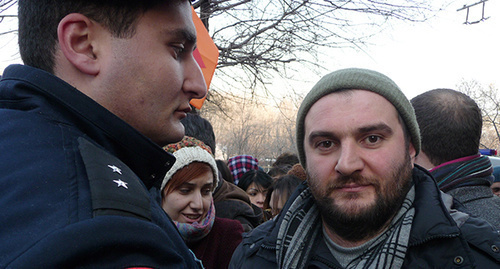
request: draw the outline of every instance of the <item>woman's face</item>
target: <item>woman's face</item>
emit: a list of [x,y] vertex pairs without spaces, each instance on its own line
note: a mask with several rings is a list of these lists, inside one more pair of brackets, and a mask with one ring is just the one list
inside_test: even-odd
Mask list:
[[187,223],[191,224],[195,222],[199,223],[206,217],[212,201],[212,191],[214,187],[213,172],[208,171],[186,182],[181,185],[171,193],[165,196],[162,202],[162,207],[171,218],[171,219],[180,223]]
[[259,208],[263,208],[265,198],[267,193],[267,189],[266,189],[261,186],[256,184],[257,183],[253,183],[248,186],[248,187],[246,191],[250,199],[251,203],[259,207]]

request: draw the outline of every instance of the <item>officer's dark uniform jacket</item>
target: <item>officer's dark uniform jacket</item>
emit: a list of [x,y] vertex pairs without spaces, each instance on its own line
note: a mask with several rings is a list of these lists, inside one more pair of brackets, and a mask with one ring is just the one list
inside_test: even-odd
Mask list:
[[176,159],[133,128],[85,95],[53,75],[28,66],[15,65],[5,69],[0,85],[0,268],[64,268],[85,267],[116,268],[139,267],[170,268],[198,268],[198,263],[185,245],[176,228],[159,205],[158,185]]
[[[414,202],[415,214],[411,230],[408,249],[404,261],[403,268],[500,268],[500,238],[493,228],[483,220],[470,217],[463,213],[458,213],[463,219],[456,222],[449,213],[440,197],[440,193],[435,182],[428,173],[421,168],[414,168],[413,173],[416,194]],[[243,240],[234,253],[229,268],[277,268],[276,257],[276,242],[279,228],[284,214],[280,214],[276,220],[271,220],[261,225],[248,234],[244,236]],[[323,239],[323,233],[320,232],[317,238],[306,243],[314,246],[308,259],[307,268],[342,268],[338,261],[334,258]],[[281,212],[285,212],[295,198],[308,187],[304,182],[295,192]],[[456,224],[460,222],[460,228]]]

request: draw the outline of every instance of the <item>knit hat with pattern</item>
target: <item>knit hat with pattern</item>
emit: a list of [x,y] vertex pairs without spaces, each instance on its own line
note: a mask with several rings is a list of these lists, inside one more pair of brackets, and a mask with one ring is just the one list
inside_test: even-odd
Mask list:
[[296,139],[300,162],[305,169],[306,161],[304,150],[304,137],[305,133],[304,126],[304,120],[309,110],[313,104],[323,97],[331,93],[342,90],[356,89],[372,91],[382,96],[390,102],[396,109],[403,120],[411,137],[411,141],[418,155],[421,145],[421,141],[419,129],[415,114],[412,105],[397,85],[388,77],[378,72],[372,70],[355,68],[337,70],[321,78],[306,96],[303,101],[298,111],[296,123]]
[[239,180],[243,175],[246,172],[250,170],[259,170],[258,163],[258,159],[250,155],[237,155],[239,156],[235,156],[228,159],[228,166],[234,179],[234,183],[237,185],[239,181]]
[[213,156],[210,148],[201,141],[192,137],[186,136],[179,142],[174,144],[170,144],[164,147],[164,150],[174,155],[176,159],[175,163],[172,167],[167,173],[161,185],[161,190],[163,190],[168,182],[177,171],[194,162],[200,162],[208,164],[212,168],[213,176],[215,183],[216,187],[218,183],[218,172],[217,167],[214,156]]

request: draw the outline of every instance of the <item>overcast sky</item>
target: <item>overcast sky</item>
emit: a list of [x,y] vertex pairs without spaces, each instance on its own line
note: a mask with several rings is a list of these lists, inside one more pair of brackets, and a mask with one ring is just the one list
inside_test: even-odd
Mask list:
[[[500,0],[490,0],[486,2],[485,15],[488,19],[480,23],[465,25],[466,10],[456,12],[461,6],[478,2],[480,0],[460,0],[427,22],[412,25],[403,23],[371,40],[372,45],[365,48],[365,52],[350,50],[340,52],[339,50],[332,51],[332,59],[336,64],[331,68],[356,67],[361,67],[373,69],[384,73],[393,79],[403,90],[409,99],[420,93],[435,88],[455,88],[462,79],[469,80],[474,79],[485,85],[493,84],[500,88]],[[21,63],[17,47],[17,36],[13,34],[0,35],[0,73],[8,65],[14,63]],[[17,20],[0,22],[0,33],[17,28]],[[481,18],[482,4],[470,9],[469,21],[474,21]]]
[[[464,24],[466,16],[466,10],[456,11],[464,5],[479,2],[479,0],[464,0],[457,1],[446,10],[430,21],[413,25],[402,24],[395,29],[375,39],[376,45],[367,48],[368,55],[359,52],[355,56],[347,55],[341,62],[343,67],[356,66],[378,70],[392,78],[403,90],[407,97],[411,98],[425,91],[437,88],[455,88],[462,79],[469,80],[473,79],[485,85],[494,84],[500,88],[500,0],[487,0],[485,7],[485,16],[490,18],[477,24]],[[470,9],[469,21],[481,19],[482,4]]]

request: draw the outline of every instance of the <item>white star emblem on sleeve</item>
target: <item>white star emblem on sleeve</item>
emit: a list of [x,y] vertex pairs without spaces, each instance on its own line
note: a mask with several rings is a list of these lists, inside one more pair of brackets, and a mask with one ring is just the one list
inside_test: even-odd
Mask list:
[[121,175],[122,174],[121,169],[114,165],[109,165],[107,166],[113,170],[112,172],[114,173],[117,173]]
[[129,184],[125,182],[120,179],[116,180],[113,180],[113,182],[117,183],[117,187],[123,187],[127,189],[128,189],[128,188],[127,184]]

